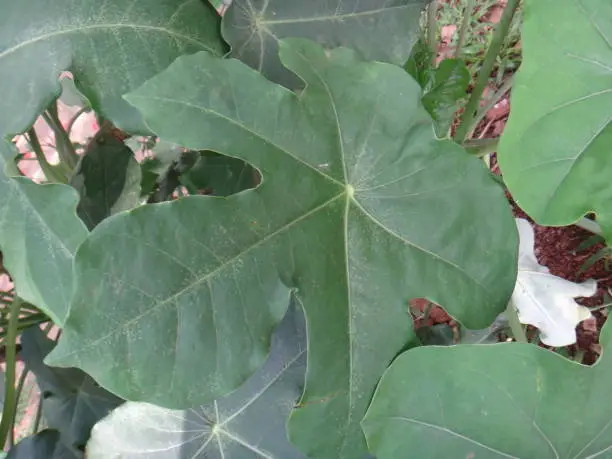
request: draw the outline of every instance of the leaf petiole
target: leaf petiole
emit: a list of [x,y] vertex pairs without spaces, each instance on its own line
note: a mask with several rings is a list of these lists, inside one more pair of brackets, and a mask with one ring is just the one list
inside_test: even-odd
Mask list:
[[0,421],[0,445],[6,445],[10,429],[12,425],[16,406],[15,385],[17,337],[19,318],[19,314],[22,302],[23,301],[17,296],[11,305],[7,333],[5,340],[6,371],[4,404]]

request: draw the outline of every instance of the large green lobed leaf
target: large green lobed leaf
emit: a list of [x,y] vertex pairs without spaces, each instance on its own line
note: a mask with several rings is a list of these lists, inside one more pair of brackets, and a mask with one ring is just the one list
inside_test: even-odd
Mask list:
[[612,377],[612,324],[605,324],[600,340],[605,352],[594,368],[585,367],[532,344],[463,345],[452,347],[424,347],[408,351],[396,360],[382,378],[363,423],[369,446],[378,459],[395,459],[400,457],[439,458],[463,457],[480,458],[530,458],[547,459],[570,458],[579,459],[610,458],[612,451],[612,399],[607,395]]
[[211,6],[201,0],[158,0],[153,3],[149,0],[0,0],[0,92],[2,96],[0,104],[0,134],[15,134],[24,131],[38,115],[60,92],[58,76],[61,71],[70,70],[74,75],[77,85],[99,113],[110,119],[121,129],[134,132],[147,132],[139,114],[120,97],[165,68],[178,56],[204,50],[217,54],[223,53],[224,45],[219,32],[219,18]]
[[185,410],[171,410],[140,402],[128,402],[117,409],[94,427],[91,439],[87,445],[88,459],[106,459],[110,457],[123,457],[133,459],[220,459],[227,458],[238,459],[267,458],[290,459],[305,459],[287,439],[286,420],[292,407],[301,396],[306,368],[306,332],[303,314],[300,306],[292,306],[274,334],[268,361],[243,386],[228,396],[203,406],[198,406]]
[[612,3],[607,0],[527,0],[525,6],[522,41],[523,45],[523,61],[513,86],[511,115],[501,140],[498,157],[505,181],[517,203],[541,225],[566,225],[574,222],[587,212],[595,211],[608,239],[612,239],[612,189],[609,178],[612,162],[609,147],[612,140]]
[[164,139],[197,150],[206,149],[250,161],[263,175],[261,186],[226,198],[196,196],[155,206],[146,206],[104,221],[81,247],[76,258],[77,288],[65,332],[51,359],[54,364],[80,367],[95,377],[100,384],[128,399],[181,408],[206,403],[235,389],[266,360],[270,334],[285,312],[290,289],[303,301],[308,327],[308,369],[305,393],[290,422],[290,438],[307,456],[338,459],[363,456],[366,447],[359,424],[376,383],[388,364],[413,336],[406,300],[422,296],[445,306],[451,314],[471,328],[486,327],[505,306],[515,282],[517,235],[504,195],[483,166],[454,143],[435,139],[432,120],[421,105],[419,85],[398,66],[362,61],[354,52],[342,48],[329,52],[308,40],[292,39],[281,42],[281,61],[308,84],[300,96],[272,83],[237,60],[223,60],[206,53],[183,57],[127,98],[141,110],[150,128]]
[[68,314],[73,287],[72,262],[78,246],[87,236],[88,230],[76,214],[78,198],[76,191],[69,186],[57,184],[39,185],[24,177],[11,178],[5,175],[4,171],[7,165],[13,162],[16,151],[12,144],[0,138],[0,245],[4,258],[4,264],[14,280],[17,295],[38,307],[53,319],[55,323],[62,325]]
[[311,39],[328,49],[345,46],[355,50],[365,59],[404,64],[420,34],[419,20],[428,0],[346,0],[320,1],[280,0],[233,0],[223,19],[223,36],[232,47],[232,55],[258,70],[271,80],[293,88],[301,82],[292,73],[282,65],[278,56],[279,40],[288,37],[299,37]]

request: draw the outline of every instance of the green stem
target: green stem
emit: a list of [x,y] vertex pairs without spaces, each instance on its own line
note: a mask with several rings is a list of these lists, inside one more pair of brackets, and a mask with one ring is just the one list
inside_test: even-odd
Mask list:
[[428,7],[427,12],[427,41],[429,46],[432,53],[432,63],[435,64],[438,49],[437,36],[437,14],[438,0],[431,0]]
[[477,157],[484,157],[489,154],[496,152],[499,142],[499,138],[488,138],[484,139],[480,139],[470,140],[464,142],[463,147],[471,154]]
[[0,445],[5,446],[9,435],[9,431],[13,425],[16,405],[15,390],[16,354],[17,326],[19,317],[19,313],[22,301],[17,297],[11,306],[9,323],[5,346],[5,359],[6,364],[4,404],[0,421]]
[[[17,386],[15,397],[17,406],[18,406],[25,384],[26,379],[30,371],[25,367],[24,367],[19,379]],[[9,441],[9,448],[13,446],[14,442],[14,436],[16,416],[14,416],[10,432]]]
[[508,92],[512,86],[514,78],[514,75],[513,75],[507,79],[496,93],[486,103],[477,113],[474,119],[470,125],[468,131],[468,138],[472,136],[474,131],[480,122],[487,114],[504,96]]
[[465,8],[459,35],[457,46],[455,53],[455,58],[460,59],[461,55],[467,36],[468,31],[470,27],[471,19],[475,5],[475,0],[468,0]]
[[[18,328],[26,328],[33,325],[36,325],[47,322],[51,319],[43,313],[36,313],[27,316],[18,318],[18,322],[17,324]],[[8,327],[12,318],[9,315],[9,320],[0,320],[0,327]]]
[[514,305],[511,300],[506,309],[506,313],[510,326],[512,332],[517,342],[529,343],[522,325],[519,320],[517,312]]
[[603,235],[602,229],[598,223],[592,220],[586,218],[582,218],[582,219],[575,223],[575,225],[586,230],[599,235]]
[[69,167],[72,172],[78,163],[79,158],[73,146],[67,133],[64,129],[59,118],[56,104],[52,104],[47,111],[43,112],[43,117],[46,122],[53,131],[55,136],[56,148],[61,161]]
[[508,32],[514,15],[519,5],[520,0],[508,0],[502,16],[493,33],[492,39],[469,100],[463,113],[460,124],[455,135],[455,140],[460,143],[464,141],[468,133],[471,126],[483,92],[488,82],[490,75]]
[[27,139],[47,180],[57,183],[67,183],[66,178],[61,175],[47,160],[42,149],[40,142],[33,126],[27,132]]

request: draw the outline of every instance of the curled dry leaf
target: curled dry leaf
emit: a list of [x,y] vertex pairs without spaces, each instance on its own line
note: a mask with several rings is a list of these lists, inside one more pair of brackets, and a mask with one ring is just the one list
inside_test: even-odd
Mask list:
[[587,297],[595,294],[597,287],[596,282],[591,279],[581,283],[574,283],[554,275],[549,272],[548,268],[539,264],[534,253],[534,233],[529,221],[522,219],[516,219],[520,240],[517,282],[512,297],[512,301],[518,312],[519,320],[525,324],[531,324],[540,330],[542,343],[551,346],[566,346],[576,342],[576,335],[575,328],[577,324],[591,316],[589,309],[576,303],[574,297]]

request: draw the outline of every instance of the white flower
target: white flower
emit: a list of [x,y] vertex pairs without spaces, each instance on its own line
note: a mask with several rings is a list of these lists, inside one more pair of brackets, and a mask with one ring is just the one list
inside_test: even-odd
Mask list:
[[529,222],[523,219],[516,219],[520,238],[517,282],[511,300],[517,310],[520,323],[533,325],[540,330],[542,343],[554,347],[570,345],[576,342],[576,336],[575,327],[582,321],[592,316],[589,309],[576,303],[574,297],[589,297],[595,294],[597,287],[596,281],[591,279],[579,284],[571,282],[551,274],[548,269],[538,263],[534,253],[534,232]]

